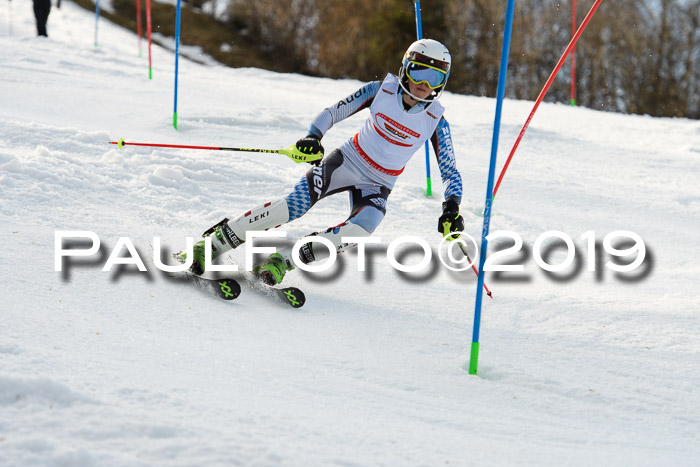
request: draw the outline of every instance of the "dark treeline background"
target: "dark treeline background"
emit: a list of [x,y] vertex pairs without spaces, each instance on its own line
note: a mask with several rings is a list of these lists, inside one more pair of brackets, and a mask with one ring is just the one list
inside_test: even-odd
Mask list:
[[[236,66],[262,66],[275,70],[338,78],[354,78],[365,81],[383,78],[387,71],[397,73],[403,52],[416,37],[414,1],[405,0],[185,0],[198,17],[207,16],[231,33],[231,37],[220,34],[209,40],[220,41],[206,50],[223,62]],[[602,3],[576,46],[576,104],[600,110],[666,116],[700,118],[700,0],[607,0]],[[495,96],[506,7],[506,0],[422,0],[423,35],[443,42],[451,51],[454,62],[447,90],[471,95]],[[525,0],[516,3],[506,96],[534,101],[571,38],[572,0]],[[546,101],[568,103],[570,98],[571,73],[569,57],[548,93]],[[577,18],[579,25],[594,2],[590,0],[577,0]],[[193,27],[183,18],[183,43],[195,43]],[[133,0],[113,0],[116,7],[122,4],[133,10]],[[169,12],[163,23],[174,23]],[[232,47],[221,48],[221,42],[228,42]]]
[[[577,103],[591,108],[659,116],[680,116],[700,118],[700,0],[608,0],[601,4],[577,45]],[[350,77],[362,80],[380,79],[388,71],[396,72],[403,52],[416,35],[413,0],[233,0],[227,14],[238,26],[247,28],[248,34],[295,71],[331,77]],[[453,56],[453,68],[448,89],[454,92],[487,96],[495,95],[506,5],[506,1],[484,0],[422,0],[423,35],[446,43]],[[522,99],[535,99],[571,38],[572,1],[528,0],[516,3],[507,91],[507,96]],[[568,102],[570,95],[570,60],[568,60],[548,94],[548,101]],[[594,1],[577,0],[577,17],[579,25]]]

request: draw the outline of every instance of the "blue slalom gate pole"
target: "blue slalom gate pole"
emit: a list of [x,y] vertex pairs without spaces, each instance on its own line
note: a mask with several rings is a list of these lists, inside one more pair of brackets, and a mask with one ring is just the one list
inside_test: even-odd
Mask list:
[[[430,168],[429,146],[429,142],[427,140],[425,143],[426,177],[426,196],[431,198],[432,194],[432,188]],[[418,40],[422,39],[422,24],[420,6],[420,0],[414,0],[416,22],[417,38]]]
[[100,12],[99,0],[96,0],[96,6],[95,11],[96,15],[95,18],[95,29],[94,46],[97,47],[98,45],[98,28]]
[[490,163],[487,187],[479,262],[473,333],[469,369],[469,374],[477,374],[479,349],[479,337],[484,277],[484,267],[487,251],[487,238],[489,231],[492,198],[500,127],[502,103],[504,99],[508,60],[512,28],[515,0],[508,0],[498,82],[497,95],[497,101],[493,133]]
[[181,0],[177,0],[176,19],[176,31],[175,58],[175,74],[174,97],[174,102],[173,125],[176,130],[177,128],[177,115],[178,81],[178,73],[179,51],[180,34],[181,12]]

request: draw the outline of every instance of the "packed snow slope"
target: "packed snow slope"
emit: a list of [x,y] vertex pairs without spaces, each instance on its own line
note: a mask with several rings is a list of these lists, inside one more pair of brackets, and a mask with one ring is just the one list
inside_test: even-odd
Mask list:
[[[11,2],[12,16],[0,23],[0,294],[0,465],[428,465],[697,465],[700,454],[700,353],[698,237],[700,222],[700,124],[696,121],[627,116],[552,104],[542,104],[522,142],[494,204],[491,230],[511,230],[523,238],[526,249],[503,260],[524,265],[526,271],[485,277],[496,298],[483,303],[479,376],[467,374],[476,284],[473,272],[452,273],[434,260],[427,271],[400,276],[390,265],[382,248],[375,250],[364,273],[357,270],[358,255],[350,252],[327,274],[290,273],[286,281],[307,291],[307,305],[297,312],[244,288],[241,298],[229,304],[154,269],[151,243],[156,235],[172,250],[214,223],[286,194],[307,168],[281,156],[207,151],[114,147],[108,141],[284,148],[303,136],[314,114],[360,87],[359,81],[322,79],[180,61],[179,130],[171,128],[174,55],[155,47],[153,80],[147,80],[147,52],[138,57],[135,35],[101,21],[98,48],[93,47],[94,17],[69,2],[50,14],[48,39],[36,39],[30,2]],[[446,105],[465,190],[462,208],[469,233],[480,239],[495,100],[446,93],[440,100]],[[442,199],[437,165],[432,166],[436,196],[426,199],[422,149],[410,164],[389,199],[387,217],[376,232],[384,248],[403,235],[419,236],[438,248],[436,226]],[[593,231],[598,242],[615,230],[630,230],[644,239],[648,255],[638,272],[617,274],[604,265],[610,258],[605,252],[589,272],[584,232]],[[550,277],[532,259],[535,240],[549,229],[563,232],[575,240],[577,265]],[[64,272],[54,271],[54,232],[61,230],[95,231],[103,243],[100,256],[67,262]],[[324,200],[305,216],[284,227],[291,239],[343,222],[349,210],[346,195]],[[499,162],[500,169],[533,103],[508,100],[504,103]],[[149,270],[144,274],[132,266],[100,271],[120,236],[132,239]],[[327,151],[339,145],[361,126],[365,112],[335,126],[323,140]],[[548,260],[555,265],[565,256],[560,248]],[[421,256],[411,252],[402,261],[415,265]],[[244,248],[228,259],[242,262]]]

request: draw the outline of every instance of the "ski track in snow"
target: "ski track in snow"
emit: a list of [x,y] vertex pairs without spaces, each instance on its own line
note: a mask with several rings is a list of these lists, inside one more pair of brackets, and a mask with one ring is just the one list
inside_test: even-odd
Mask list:
[[[347,253],[325,278],[294,271],[287,280],[307,293],[307,305],[294,311],[247,290],[234,303],[223,303],[154,269],[151,238],[158,235],[171,250],[215,222],[287,193],[306,169],[280,156],[113,146],[110,141],[283,148],[302,136],[315,113],[355,90],[362,83],[240,69],[180,61],[179,131],[172,130],[173,54],[154,46],[154,80],[147,80],[147,50],[138,58],[135,36],[102,20],[99,49],[92,46],[94,16],[69,2],[51,12],[48,40],[35,38],[31,6],[11,2],[12,35],[0,24],[0,235],[3,243],[0,330],[0,465],[669,465],[696,465],[700,449],[700,335],[696,240],[700,224],[700,122],[688,120],[627,116],[543,103],[519,148],[495,202],[490,229],[516,231],[530,248],[540,233],[559,229],[574,238],[584,264],[573,280],[553,281],[526,255],[524,275],[486,276],[496,299],[484,301],[479,377],[467,375],[475,283],[473,273],[449,273],[442,267],[406,278],[391,269],[382,250],[395,238],[414,234],[437,244],[436,221],[441,209],[439,171],[433,161],[435,198],[425,199],[423,150],[416,155],[389,198],[388,214],[376,233],[383,241],[363,273],[357,271],[357,253]],[[480,236],[495,101],[446,93],[441,100],[446,106],[465,189],[462,207],[469,234]],[[584,231],[596,231],[596,239],[621,228],[641,235],[650,251],[649,272],[643,280],[626,282],[609,270],[586,272]],[[102,238],[99,257],[74,261],[63,273],[54,271],[54,231],[91,229]],[[308,215],[284,227],[291,239],[343,222],[348,213],[347,197],[339,195],[320,202]],[[533,102],[506,100],[498,155],[501,168]],[[129,267],[100,272],[119,236],[130,236],[150,270],[146,274]],[[337,124],[323,140],[328,152],[354,133],[365,117],[364,113]],[[242,265],[242,250],[229,257]]]

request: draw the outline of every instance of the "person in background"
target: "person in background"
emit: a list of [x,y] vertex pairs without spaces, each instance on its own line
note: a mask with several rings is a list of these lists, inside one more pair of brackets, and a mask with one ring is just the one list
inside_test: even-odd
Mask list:
[[[33,6],[36,22],[38,36],[42,36],[47,37],[47,31],[46,26],[51,7],[51,0],[33,0]],[[60,2],[58,6],[60,7]]]

